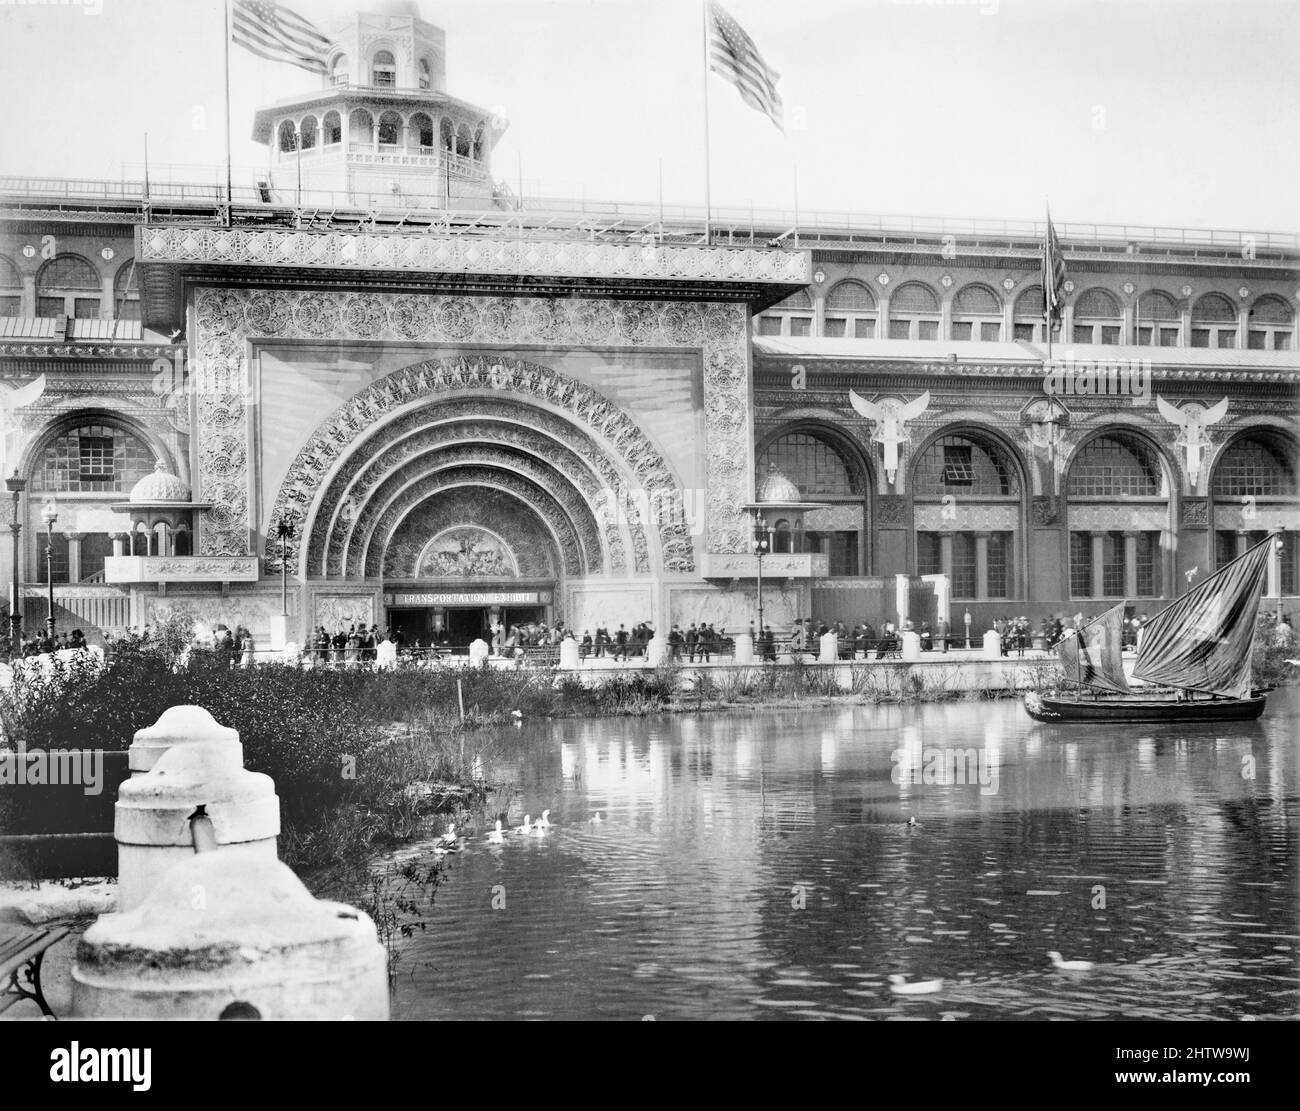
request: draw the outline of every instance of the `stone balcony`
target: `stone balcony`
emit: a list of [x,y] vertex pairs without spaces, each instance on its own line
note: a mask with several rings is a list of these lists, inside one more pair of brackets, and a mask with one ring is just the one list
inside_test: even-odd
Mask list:
[[[762,571],[763,579],[814,579],[826,577],[829,573],[829,556],[821,553],[774,553],[763,556]],[[752,553],[726,554],[708,553],[701,557],[701,573],[704,578],[729,579],[757,579],[759,568],[758,557]]]
[[105,558],[104,582],[112,584],[245,582],[257,582],[259,578],[259,562],[257,557],[175,556],[114,556]]

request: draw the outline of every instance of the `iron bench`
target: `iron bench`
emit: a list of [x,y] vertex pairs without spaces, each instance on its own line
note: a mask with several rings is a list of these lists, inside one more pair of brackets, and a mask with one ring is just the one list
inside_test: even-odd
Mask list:
[[23,999],[30,999],[38,1005],[45,1017],[56,1018],[46,1000],[41,987],[40,979],[43,957],[48,950],[70,932],[71,927],[64,926],[48,929],[33,930],[0,939],[0,983],[5,984],[0,994],[0,1014]]

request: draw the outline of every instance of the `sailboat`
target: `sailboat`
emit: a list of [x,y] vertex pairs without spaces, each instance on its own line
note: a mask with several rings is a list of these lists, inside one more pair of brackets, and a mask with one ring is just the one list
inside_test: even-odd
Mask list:
[[1269,553],[1277,537],[1269,536],[1158,613],[1143,627],[1132,678],[1152,685],[1134,688],[1125,676],[1120,656],[1124,603],[1116,605],[1058,643],[1057,650],[1073,694],[1057,691],[1027,694],[1025,708],[1035,720],[1054,723],[1199,722],[1250,720],[1259,717],[1265,707],[1265,694],[1253,690],[1251,666],[1259,608]]

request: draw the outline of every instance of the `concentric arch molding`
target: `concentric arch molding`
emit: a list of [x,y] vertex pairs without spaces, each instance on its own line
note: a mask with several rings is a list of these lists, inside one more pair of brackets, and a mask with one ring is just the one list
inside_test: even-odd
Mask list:
[[[252,494],[247,459],[234,460],[220,447],[236,432],[247,433],[245,347],[262,338],[349,342],[583,346],[693,350],[700,354],[703,377],[707,513],[706,550],[718,552],[744,551],[748,529],[740,506],[748,500],[753,468],[746,307],[742,304],[564,298],[478,297],[361,292],[353,293],[204,287],[194,291],[194,376],[202,388],[196,403],[196,495],[216,504],[199,518],[199,550],[206,555],[247,554]],[[311,512],[324,481],[370,427],[415,398],[415,393],[493,392],[557,409],[620,461],[621,468],[651,496],[659,492],[664,504],[681,504],[675,479],[635,422],[592,388],[537,363],[477,357],[435,360],[394,371],[362,390],[319,427],[301,450],[275,499],[266,550],[276,560],[275,524],[286,519],[300,526]],[[694,548],[683,514],[665,515],[657,527],[662,571],[690,572],[695,570]],[[296,540],[289,557],[297,560]]]
[[144,263],[182,263],[208,266],[269,267],[336,271],[395,272],[601,279],[620,279],[755,284],[807,285],[810,280],[810,257],[802,251],[748,247],[644,245],[640,243],[457,236],[364,231],[217,228],[154,225],[138,230],[137,258]]

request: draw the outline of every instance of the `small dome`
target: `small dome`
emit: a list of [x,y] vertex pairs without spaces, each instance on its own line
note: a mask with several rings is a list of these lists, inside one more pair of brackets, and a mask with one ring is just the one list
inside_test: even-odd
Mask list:
[[131,504],[186,503],[190,502],[190,491],[188,486],[178,477],[164,470],[162,461],[156,463],[154,472],[139,480],[131,490],[129,500]]
[[788,504],[802,502],[802,496],[797,486],[786,476],[777,469],[776,464],[772,463],[769,468],[769,474],[760,482],[757,492],[757,501],[761,503]]

